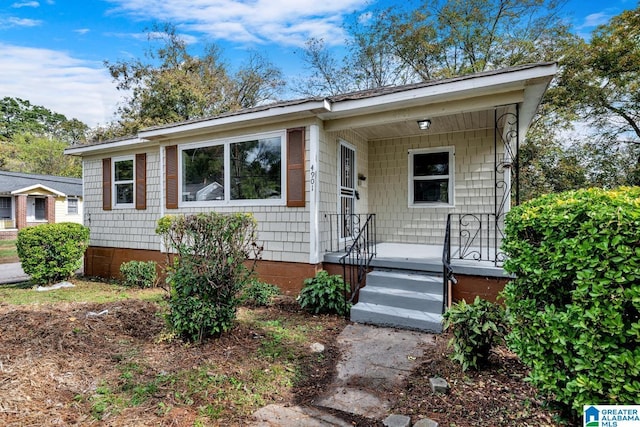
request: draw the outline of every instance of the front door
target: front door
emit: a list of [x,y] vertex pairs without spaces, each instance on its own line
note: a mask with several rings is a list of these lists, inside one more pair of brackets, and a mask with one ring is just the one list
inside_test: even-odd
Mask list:
[[344,239],[356,237],[355,233],[358,222],[355,213],[356,190],[355,186],[356,164],[355,148],[346,143],[341,140],[339,148],[339,212],[341,220],[340,238]]

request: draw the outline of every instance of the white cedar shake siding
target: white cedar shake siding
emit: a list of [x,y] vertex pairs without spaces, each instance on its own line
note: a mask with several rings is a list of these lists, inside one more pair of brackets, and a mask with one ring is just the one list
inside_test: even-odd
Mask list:
[[[155,232],[156,224],[160,214],[159,204],[160,196],[160,171],[159,152],[157,147],[148,147],[143,149],[118,152],[99,157],[85,157],[83,164],[84,171],[85,215],[85,225],[90,228],[90,246],[102,247],[123,248],[151,250],[160,250],[160,239]],[[102,174],[103,158],[132,155],[146,153],[146,196],[147,200],[146,209],[124,208],[114,208],[110,210],[103,210],[102,201]]]
[[[452,213],[491,213],[494,208],[494,129],[480,130],[435,135],[426,135],[395,139],[373,141],[369,143],[369,165],[370,175],[368,179],[369,203],[376,215],[377,233],[378,241],[404,243],[418,243],[438,245],[443,243],[447,214]],[[454,199],[454,206],[440,207],[408,207],[408,153],[410,149],[450,147],[454,147],[455,156]],[[505,149],[498,144],[500,154]]]
[[[253,205],[249,206],[236,205],[204,207],[180,207],[176,209],[164,209],[164,214],[190,214],[213,211],[223,213],[248,212],[253,214],[258,224],[258,242],[265,247],[262,253],[262,260],[308,263],[309,259],[309,232],[310,228],[309,215],[309,200],[310,196],[309,173],[309,122],[303,122],[287,123],[286,128],[279,125],[251,128],[229,133],[208,134],[206,138],[196,138],[172,140],[162,145],[163,150],[168,146],[207,141],[238,137],[276,131],[285,131],[289,129],[301,127],[305,127],[305,207],[287,207],[286,205],[270,206]],[[164,180],[165,163],[161,169]],[[166,200],[163,194],[162,203]],[[166,157],[162,157],[166,164]],[[152,248],[157,250],[159,246]]]

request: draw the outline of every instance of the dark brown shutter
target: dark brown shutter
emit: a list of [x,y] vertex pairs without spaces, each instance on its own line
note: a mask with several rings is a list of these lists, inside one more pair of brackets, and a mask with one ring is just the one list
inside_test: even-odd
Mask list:
[[288,207],[305,207],[305,144],[305,128],[294,128],[287,130],[287,204]]
[[166,157],[166,209],[177,209],[179,196],[178,191],[178,153],[177,146],[167,146],[165,151]]
[[106,158],[102,160],[102,206],[103,210],[112,210],[112,195],[111,172],[111,158]]
[[135,207],[138,210],[145,210],[147,206],[146,205],[146,153],[142,153],[140,154],[136,154],[135,161]]

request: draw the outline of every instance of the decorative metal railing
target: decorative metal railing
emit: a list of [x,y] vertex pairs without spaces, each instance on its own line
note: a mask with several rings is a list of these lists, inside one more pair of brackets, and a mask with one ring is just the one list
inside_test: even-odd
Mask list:
[[326,250],[328,252],[346,252],[355,241],[364,225],[371,218],[374,223],[372,229],[368,231],[371,235],[371,240],[375,242],[376,238],[375,233],[375,214],[331,214],[327,213],[323,214],[329,225],[329,238]]
[[504,215],[498,215],[491,213],[448,214],[446,233],[450,241],[444,242],[450,258],[463,260],[486,261],[491,262],[498,267],[502,266],[506,256],[499,248],[504,237]]
[[366,276],[369,270],[370,263],[375,255],[376,239],[375,214],[368,214],[366,220],[362,226],[358,228],[357,233],[348,245],[346,252],[339,260],[343,270],[343,278],[346,283],[350,284],[350,293],[345,295],[345,306],[350,303],[353,303],[356,296],[365,283]]

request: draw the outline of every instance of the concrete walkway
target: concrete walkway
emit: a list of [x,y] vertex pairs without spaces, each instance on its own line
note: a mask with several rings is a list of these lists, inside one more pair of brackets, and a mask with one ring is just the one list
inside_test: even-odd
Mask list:
[[21,267],[21,263],[16,263],[0,264],[0,284],[9,284],[23,282],[29,280],[29,276],[25,274]]
[[430,334],[355,324],[346,327],[338,337],[338,344],[343,356],[337,366],[336,375],[328,389],[315,401],[313,407],[286,407],[272,404],[255,412],[256,423],[251,424],[255,427],[298,426],[312,427],[350,426],[351,424],[324,411],[323,408],[335,409],[377,420],[385,418],[394,402],[387,398],[387,392],[400,385],[416,366],[425,349],[435,344],[435,336]]

